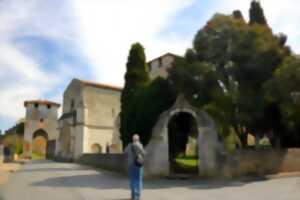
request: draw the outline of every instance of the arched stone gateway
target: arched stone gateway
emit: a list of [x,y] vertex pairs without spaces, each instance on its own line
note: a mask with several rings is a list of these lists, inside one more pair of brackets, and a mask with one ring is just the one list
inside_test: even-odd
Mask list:
[[186,113],[191,115],[196,121],[198,133],[197,137],[198,157],[201,162],[198,166],[199,166],[199,175],[204,177],[213,176],[217,174],[218,168],[217,157],[220,150],[221,145],[218,141],[218,136],[215,124],[211,117],[207,113],[196,108],[190,105],[184,97],[183,95],[179,95],[174,105],[168,110],[161,114],[152,132],[152,138],[146,148],[147,153],[147,157],[145,162],[145,171],[146,175],[156,175],[160,176],[161,175],[166,176],[171,174],[170,166],[169,147],[168,127],[169,123],[173,116],[179,113]]
[[23,148],[24,152],[24,156],[30,158],[33,150],[34,150],[35,146],[33,146],[34,139],[38,138],[41,144],[44,138],[53,145],[48,146],[47,153],[53,153],[55,149],[55,141],[58,135],[57,126],[57,111],[60,106],[60,104],[53,102],[45,100],[33,100],[31,101],[24,101],[24,105],[26,109],[25,123],[24,138],[24,143]]
[[46,154],[47,147],[48,135],[46,131],[42,129],[38,129],[33,133],[32,144],[32,152],[41,158],[45,158]]

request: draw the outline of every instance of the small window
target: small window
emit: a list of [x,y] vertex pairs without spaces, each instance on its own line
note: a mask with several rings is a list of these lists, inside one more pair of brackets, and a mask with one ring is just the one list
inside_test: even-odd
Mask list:
[[158,60],[159,64],[159,67],[162,67],[162,60],[161,56]]
[[74,109],[75,106],[75,102],[73,98],[71,101],[71,109]]
[[37,103],[35,103],[34,106],[36,108],[38,108],[39,104]]
[[47,106],[48,109],[51,109],[51,105],[49,103]]

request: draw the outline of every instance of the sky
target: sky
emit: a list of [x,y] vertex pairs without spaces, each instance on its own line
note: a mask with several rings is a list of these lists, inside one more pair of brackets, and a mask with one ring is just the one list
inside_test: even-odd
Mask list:
[[[0,130],[4,131],[14,125],[16,121],[25,116],[24,100],[47,99],[61,103],[63,93],[69,82],[74,78],[84,79],[117,86],[123,86],[123,78],[128,53],[131,43],[140,42],[145,48],[147,61],[167,52],[183,55],[186,49],[190,46],[196,32],[216,13],[230,14],[233,10],[240,9],[247,20],[250,0],[25,0],[0,0]],[[268,21],[275,33],[284,33],[288,35],[288,43],[296,53],[300,53],[300,13],[298,9],[300,5],[300,0],[261,0]]]

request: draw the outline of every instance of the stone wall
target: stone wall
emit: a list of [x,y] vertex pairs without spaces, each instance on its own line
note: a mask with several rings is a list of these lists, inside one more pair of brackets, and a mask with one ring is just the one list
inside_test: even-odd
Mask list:
[[126,154],[84,154],[75,162],[79,162],[78,163],[100,168],[112,171],[124,173],[127,173],[127,158]]
[[46,158],[49,159],[54,159],[55,155],[55,152],[56,140],[49,140],[51,141],[47,141],[46,152]]
[[1,143],[0,146],[0,165],[3,163],[4,159],[4,154],[3,149],[4,151],[4,147]]
[[269,174],[273,174],[283,172],[295,172],[300,171],[300,149],[288,149],[282,150],[264,149],[259,150],[241,150],[237,151],[232,154],[228,155],[223,164],[223,175],[228,178],[244,176],[261,176]]

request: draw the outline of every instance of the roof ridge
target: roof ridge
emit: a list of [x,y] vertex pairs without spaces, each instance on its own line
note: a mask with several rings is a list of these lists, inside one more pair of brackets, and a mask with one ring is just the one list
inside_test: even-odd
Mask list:
[[87,80],[75,79],[77,80],[81,83],[87,85],[96,87],[104,89],[109,89],[117,91],[121,91],[124,89],[121,87],[115,86],[113,85],[105,84],[93,81]]

